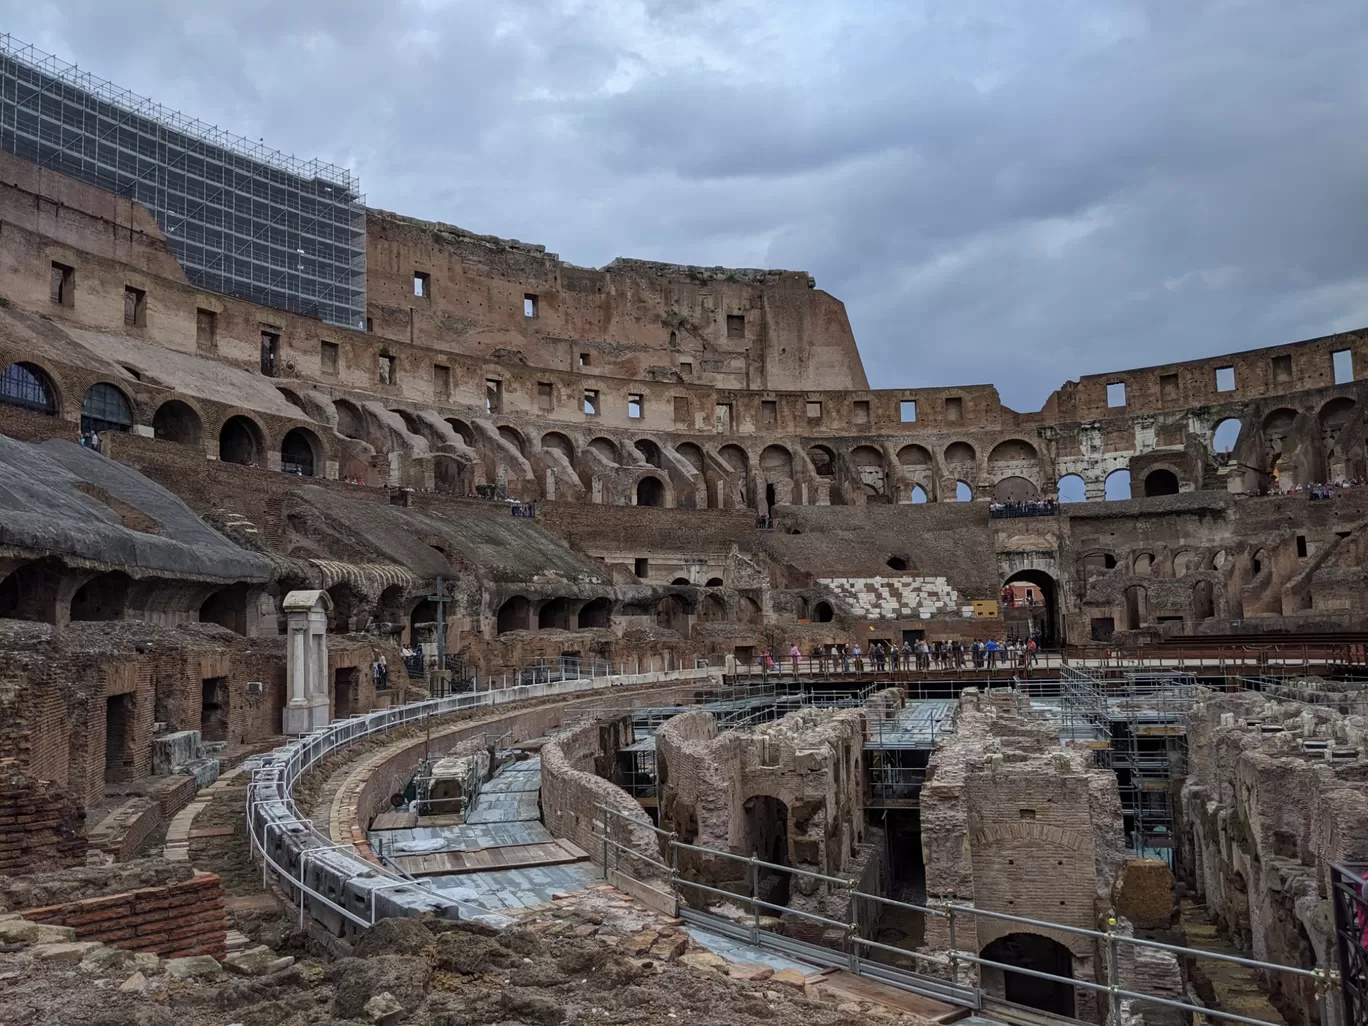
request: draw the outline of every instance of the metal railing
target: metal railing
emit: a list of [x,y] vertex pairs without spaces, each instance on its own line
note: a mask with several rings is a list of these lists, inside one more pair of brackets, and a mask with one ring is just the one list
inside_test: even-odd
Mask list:
[[261,858],[264,887],[272,874],[291,899],[298,901],[301,927],[309,913],[339,934],[372,926],[380,917],[456,908],[460,915],[464,904],[364,858],[349,844],[335,844],[298,811],[293,795],[296,783],[329,755],[364,739],[449,714],[532,699],[622,687],[707,678],[708,671],[687,669],[664,674],[575,680],[460,694],[376,711],[331,723],[257,759],[246,794],[245,809],[251,854]]
[[1368,864],[1346,865],[1333,864],[1331,868],[1331,890],[1338,968],[1341,979],[1342,1026],[1368,1026]]
[[[1321,1021],[1325,1023],[1329,991],[1338,986],[1343,969],[1307,969],[1129,936],[1113,914],[1102,931],[979,908],[951,897],[919,905],[861,891],[858,880],[816,873],[726,851],[683,842],[673,833],[632,820],[632,830],[651,829],[660,844],[659,852],[644,853],[623,843],[622,812],[599,804],[604,878],[611,879],[613,873],[630,876],[629,865],[649,865],[662,878],[639,882],[658,885],[667,881],[681,918],[704,929],[806,961],[870,977],[933,998],[977,1010],[983,1006],[984,992],[973,978],[977,966],[1025,975],[1107,997],[1111,1024],[1121,1023],[1121,1003],[1128,998],[1251,1026],[1282,1025],[1122,986],[1122,950],[1127,947],[1166,951],[1180,958],[1211,960],[1312,980],[1321,1004]],[[996,960],[958,948],[960,925],[980,918],[1092,939],[1105,954],[1106,982],[1063,976]],[[879,909],[895,908],[945,920],[948,951],[932,953],[894,946],[872,939]],[[846,913],[843,919],[765,900],[761,895],[762,870],[765,875],[782,874],[812,882],[817,892],[839,897]],[[749,894],[713,886],[681,875],[681,854],[686,860],[702,858],[734,862],[745,866]],[[780,916],[818,925],[826,936],[839,932],[840,948],[787,937],[763,926],[764,916]],[[706,910],[707,896],[749,908],[748,923],[724,917]],[[874,960],[872,953],[895,956],[929,968],[929,972],[915,972]],[[1361,1019],[1346,1019],[1346,1026],[1363,1026]]]

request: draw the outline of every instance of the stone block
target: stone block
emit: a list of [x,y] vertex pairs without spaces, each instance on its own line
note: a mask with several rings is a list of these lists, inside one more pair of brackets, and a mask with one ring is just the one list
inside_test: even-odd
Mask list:
[[39,943],[32,947],[30,953],[41,961],[57,964],[76,964],[81,962],[95,951],[103,946],[97,942],[85,942],[76,941],[70,942]]
[[165,971],[172,979],[191,979],[215,976],[222,972],[222,968],[217,960],[210,956],[202,955],[168,959],[165,963]]

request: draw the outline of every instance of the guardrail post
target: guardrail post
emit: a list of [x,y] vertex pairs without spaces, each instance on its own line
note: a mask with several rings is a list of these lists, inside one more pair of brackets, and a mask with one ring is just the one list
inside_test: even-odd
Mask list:
[[1119,941],[1116,933],[1117,921],[1114,911],[1108,914],[1106,936],[1108,947],[1108,960],[1107,975],[1110,1004],[1110,1026],[1121,1026],[1121,999],[1119,976]]
[[858,901],[857,892],[858,881],[852,879],[846,884],[849,902],[848,919],[848,936],[849,950],[848,965],[850,973],[859,975],[859,955],[860,947],[858,943],[859,933]]
[[602,862],[603,870],[603,880],[608,881],[609,845],[609,827],[608,822],[609,810],[601,805],[602,815],[603,839],[603,858]]
[[758,880],[758,858],[754,853],[749,861],[751,880],[751,894],[753,915],[752,920],[751,940],[752,944],[759,944],[760,928],[759,924],[760,914]]
[[958,985],[959,964],[957,938],[956,911],[953,901],[953,892],[947,890],[946,897],[949,949],[949,965],[952,985]]

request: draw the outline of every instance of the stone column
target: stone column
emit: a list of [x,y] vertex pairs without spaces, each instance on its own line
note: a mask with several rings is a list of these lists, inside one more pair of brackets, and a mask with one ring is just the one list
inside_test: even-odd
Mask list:
[[328,667],[326,648],[327,615],[331,608],[331,601],[326,592],[315,590],[289,592],[283,603],[288,625],[288,653],[287,672],[289,701],[284,711],[282,729],[285,734],[304,733],[327,724],[329,720]]

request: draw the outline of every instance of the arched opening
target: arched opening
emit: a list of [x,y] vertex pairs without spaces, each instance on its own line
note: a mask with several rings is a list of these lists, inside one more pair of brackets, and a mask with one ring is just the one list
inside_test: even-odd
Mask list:
[[258,465],[263,447],[261,430],[255,422],[245,416],[237,415],[228,419],[224,424],[219,435],[219,457],[222,462],[251,466]]
[[577,623],[579,629],[605,629],[611,627],[612,602],[607,598],[597,598],[583,605],[579,611]]
[[507,425],[503,425],[498,428],[498,435],[505,441],[518,451],[520,455],[527,457],[526,444],[521,434],[513,428]]
[[571,440],[565,435],[559,432],[548,432],[541,438],[541,446],[543,450],[560,452],[569,462],[574,460],[574,449]]
[[294,428],[287,433],[281,443],[281,470],[285,473],[306,477],[315,477],[317,463],[322,461],[318,455],[321,445],[311,431],[303,428]]
[[961,480],[956,482],[956,501],[961,502],[969,502],[973,500],[973,491],[967,482]]
[[82,404],[81,428],[82,432],[92,431],[100,433],[129,431],[134,423],[129,401],[122,391],[108,383],[101,382],[92,386],[86,393]]
[[976,452],[972,445],[963,441],[950,444],[945,450],[944,457],[946,463],[962,465],[975,463]]
[[67,570],[58,560],[49,557],[22,565],[0,581],[0,619],[19,619],[56,625],[57,620],[57,597]]
[[291,389],[277,385],[277,390],[285,400],[298,409],[307,413],[308,412],[301,397]]
[[687,636],[689,628],[688,618],[689,614],[688,604],[681,598],[675,595],[669,595],[659,601],[656,611],[656,627],[673,631]]
[[1212,448],[1215,453],[1222,454],[1227,454],[1233,451],[1238,441],[1241,428],[1240,420],[1233,418],[1227,418],[1222,420],[1216,425],[1213,433]]
[[1177,476],[1173,471],[1163,468],[1158,468],[1149,472],[1144,479],[1144,492],[1146,497],[1150,497],[1179,494],[1179,481]]
[[636,492],[637,506],[661,507],[665,506],[665,488],[662,482],[656,477],[644,477],[638,483]]
[[[983,980],[985,989],[990,995],[1017,1004],[1071,1018],[1075,1016],[1075,988],[1067,982],[1046,979],[1007,969],[984,967]],[[1012,933],[991,942],[982,949],[981,957],[987,960],[1063,978],[1073,978],[1073,959],[1070,950],[1058,941],[1036,934]]]
[[388,411],[403,421],[405,430],[409,433],[418,436],[422,438],[423,434],[420,423],[415,415],[409,411],[401,408],[395,408]]
[[1253,575],[1257,577],[1265,567],[1269,565],[1266,550],[1260,549],[1255,552],[1251,558],[1251,567]]
[[759,625],[762,621],[762,612],[759,603],[750,596],[741,596],[738,605],[739,618],[742,622],[752,625]]
[[342,436],[356,440],[365,440],[364,419],[360,408],[348,400],[336,400],[333,404],[337,417],[336,432]]
[[908,562],[904,557],[898,556],[892,556],[886,561],[886,565],[891,569],[898,571],[904,571],[908,570]]
[[1086,502],[1086,486],[1082,477],[1075,474],[1061,476],[1057,483],[1057,490],[1059,502]]
[[676,577],[671,582],[671,586],[690,586],[691,582],[687,578],[681,577]]
[[763,449],[760,456],[760,467],[763,474],[784,477],[791,477],[793,469],[792,464],[792,455],[788,449],[779,445],[771,445]]
[[126,574],[116,571],[101,575],[83,584],[72,597],[70,608],[70,620],[74,622],[121,620],[125,618],[130,580]]
[[772,509],[777,503],[777,494],[775,485],[772,483],[766,483],[765,490],[766,505],[767,509]]
[[[1340,440],[1341,433],[1357,419],[1357,403],[1348,397],[1337,397],[1324,404],[1319,414],[1322,449],[1325,457],[1326,479],[1329,483],[1341,483],[1351,476],[1348,455]],[[1361,465],[1361,452],[1355,452],[1360,458],[1355,461]]]
[[932,467],[933,461],[930,451],[921,445],[915,444],[910,444],[899,449],[896,455],[899,463],[906,467],[918,469]]
[[707,580],[705,586],[708,587],[723,587],[724,585],[723,579],[718,577],[712,577]]
[[647,464],[658,469],[662,467],[662,454],[660,448],[655,442],[648,439],[642,439],[634,442],[634,447],[641,455]]
[[405,615],[404,611],[405,601],[405,589],[403,585],[395,584],[386,588],[382,591],[376,607],[375,620],[377,624],[387,626],[392,628],[397,626],[401,630]]
[[497,633],[502,634],[513,631],[530,629],[530,614],[531,608],[529,600],[525,597],[520,595],[511,597],[502,604],[497,613]]
[[409,615],[409,643],[416,648],[424,644],[436,643],[436,633],[439,627],[437,607],[434,602],[425,598],[416,604]]
[[619,451],[617,446],[612,440],[605,437],[597,437],[591,440],[588,447],[608,462],[615,465],[619,464]]
[[683,443],[675,447],[675,452],[697,471],[701,472],[704,468],[704,455],[702,450],[699,446],[692,443]]
[[851,451],[849,459],[865,495],[866,502],[886,502],[888,498],[884,453],[876,447],[866,445],[857,447]]
[[56,415],[59,405],[57,391],[48,374],[34,363],[17,362],[9,365],[0,377],[0,405],[13,406],[48,415]]
[[1038,460],[1038,453],[1034,446],[1022,439],[1007,439],[995,446],[990,452],[988,458],[989,471],[1000,473],[1005,469],[1005,465],[1018,464]]
[[1151,574],[1154,561],[1154,557],[1151,553],[1143,552],[1134,557],[1133,563],[1133,572],[1137,575],[1147,576]]
[[237,583],[212,594],[202,604],[199,611],[199,620],[203,623],[213,623],[241,635],[247,635],[247,612],[248,586],[244,583]]
[[1208,580],[1201,580],[1194,585],[1192,602],[1194,619],[1206,619],[1214,617],[1215,613],[1214,592],[1214,587],[1212,582]]
[[467,447],[474,448],[474,433],[470,426],[461,420],[454,418],[445,418],[446,422],[461,439]]
[[721,598],[715,595],[706,595],[700,603],[698,616],[699,622],[720,622],[726,620],[726,611],[725,604]]
[[832,605],[826,601],[819,601],[813,607],[812,616],[813,622],[825,623],[834,621],[834,611]]
[[1021,638],[1037,637],[1039,645],[1053,647],[1060,642],[1057,581],[1047,572],[1039,569],[1030,568],[1015,572],[1004,581],[1004,589],[1011,589],[1013,604],[1001,613],[1011,634]]
[[[789,865],[789,846],[788,841],[789,811],[787,805],[779,799],[768,795],[754,795],[743,802],[743,826],[742,853],[757,856],[763,862],[785,866]],[[764,866],[757,866],[757,884],[759,900],[778,906],[785,906],[789,904],[791,874]]]
[[1125,589],[1123,596],[1124,611],[1123,622],[1125,630],[1138,630],[1147,621],[1147,596],[1146,589],[1139,585],[1131,585]]
[[1033,499],[1039,497],[1039,490],[1034,483],[1023,477],[1013,476],[1000,480],[994,487],[994,500],[998,502],[1013,502]]
[[361,608],[361,598],[347,582],[341,581],[326,590],[332,604],[332,609],[328,617],[328,628],[330,633],[347,633],[354,630],[362,630],[367,625],[358,621]]
[[1131,479],[1129,469],[1123,468],[1112,472],[1106,477],[1104,485],[1105,489],[1105,499],[1109,501],[1127,500],[1131,498]]
[[202,444],[202,422],[197,412],[183,401],[173,399],[165,402],[156,410],[153,419],[153,430],[155,439],[191,446],[198,446]]
[[741,473],[748,471],[749,465],[749,457],[745,450],[739,446],[730,444],[722,447],[719,451],[719,457],[733,471]]
[[538,611],[538,629],[546,629],[571,630],[577,626],[577,619],[574,614],[574,602],[566,597],[552,599],[545,602]]
[[1191,550],[1181,550],[1174,555],[1173,562],[1173,578],[1180,578],[1190,571],[1200,569],[1202,564],[1202,560],[1197,553]]
[[924,504],[928,502],[928,496],[926,491],[919,485],[914,485],[911,491],[910,500],[912,504]]
[[835,456],[831,449],[821,445],[815,445],[807,449],[808,457],[814,467],[814,471],[819,477],[828,478],[834,476],[834,470]]

